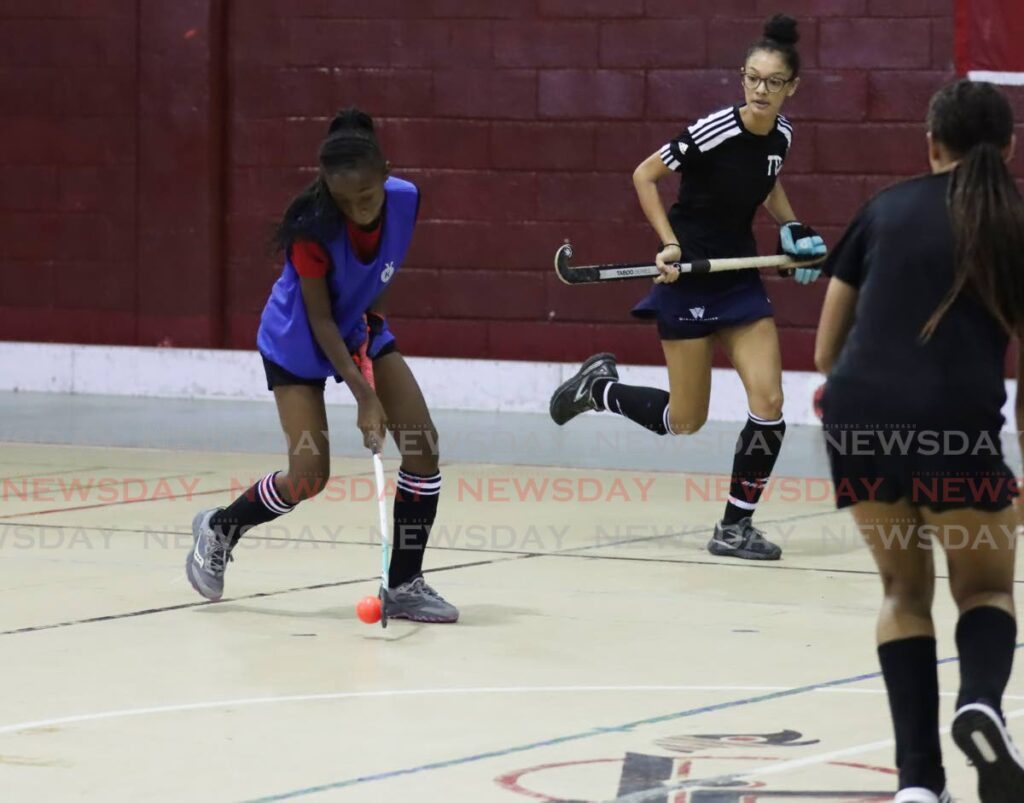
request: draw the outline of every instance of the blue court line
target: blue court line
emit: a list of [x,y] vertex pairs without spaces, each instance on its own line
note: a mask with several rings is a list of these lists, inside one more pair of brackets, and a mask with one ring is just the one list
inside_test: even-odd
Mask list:
[[[627,732],[636,728],[728,709],[795,696],[809,692],[880,678],[880,671],[765,694],[686,710],[635,721],[616,726],[594,728],[573,734],[468,756],[343,780],[249,800],[243,803],[271,803],[393,778],[473,763],[485,760],[586,739],[611,733]],[[938,660],[938,666],[959,662],[957,656]],[[1024,643],[1015,645],[1017,650],[1024,648]]]

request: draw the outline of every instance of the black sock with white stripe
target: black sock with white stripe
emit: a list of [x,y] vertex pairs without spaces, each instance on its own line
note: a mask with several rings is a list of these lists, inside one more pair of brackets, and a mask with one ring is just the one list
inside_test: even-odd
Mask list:
[[424,553],[436,514],[441,487],[441,476],[439,472],[429,476],[419,475],[400,468],[398,475],[396,497],[394,505],[393,548],[389,572],[389,587],[395,588],[421,573]]
[[252,527],[269,522],[292,510],[295,506],[284,501],[275,484],[275,479],[280,472],[272,472],[261,479],[226,508],[214,514],[210,519],[210,525],[222,534],[230,536],[232,547]]
[[763,419],[749,413],[747,421],[737,440],[728,501],[723,519],[725,525],[735,524],[743,518],[752,516],[773,469],[779,454],[786,428],[783,418],[773,421]]
[[592,388],[593,397],[599,410],[606,410],[623,416],[660,435],[669,434],[668,417],[669,393],[663,390],[655,388],[626,385],[606,378],[594,380]]

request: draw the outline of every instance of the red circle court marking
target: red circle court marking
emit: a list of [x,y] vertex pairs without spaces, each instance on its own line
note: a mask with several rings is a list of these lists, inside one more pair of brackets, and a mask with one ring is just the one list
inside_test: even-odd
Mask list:
[[519,780],[523,775],[550,769],[557,769],[565,767],[609,763],[623,763],[624,759],[591,759],[593,760],[574,761],[546,764],[511,772],[496,778],[495,782],[506,790],[537,799],[550,803],[557,803],[558,798],[553,798],[547,795],[531,791],[520,785]]
[[[521,784],[520,780],[526,775],[548,770],[587,765],[612,763],[623,764],[625,759],[616,759],[605,758],[576,761],[559,762],[540,765],[510,772],[495,778],[495,783],[508,791],[549,803],[557,803],[565,798],[561,796],[555,797],[528,789]],[[890,775],[899,774],[895,769],[854,762],[830,761],[821,765],[843,767]],[[779,761],[779,757],[733,756],[709,756],[695,755],[679,759],[675,757],[665,757],[683,761],[694,760]],[[882,801],[890,799],[890,793],[870,792],[854,793],[868,795],[859,799],[862,801]],[[675,792],[685,792],[685,789],[674,789],[666,787],[666,795]],[[579,803],[596,803],[581,798]],[[743,787],[737,787],[735,791],[743,791]],[[763,787],[764,783],[759,783],[758,787]]]
[[898,770],[894,768],[879,767],[855,762],[833,761],[835,762],[827,762],[828,764],[838,766],[843,766],[856,769],[861,769],[889,774],[894,775],[898,775]]

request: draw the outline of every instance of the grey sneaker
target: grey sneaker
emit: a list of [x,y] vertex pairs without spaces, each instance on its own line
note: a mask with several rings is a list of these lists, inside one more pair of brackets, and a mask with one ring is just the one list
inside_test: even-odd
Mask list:
[[728,556],[751,560],[778,560],[782,553],[781,548],[765,539],[763,532],[753,526],[750,517],[745,517],[735,524],[725,525],[720,522],[716,524],[714,534],[707,546],[709,552],[718,556]]
[[388,619],[406,619],[417,622],[440,623],[456,623],[459,617],[459,610],[442,598],[432,587],[427,584],[422,575],[417,575],[411,580],[397,587],[386,591],[385,607]]
[[598,406],[594,399],[591,391],[594,380],[601,378],[618,379],[615,355],[608,353],[599,353],[586,360],[575,375],[558,387],[552,396],[549,407],[550,416],[556,424],[563,425],[573,418],[589,410],[597,410]]
[[193,549],[186,559],[186,574],[193,588],[208,600],[217,601],[223,596],[224,576],[227,562],[232,560],[230,538],[221,535],[209,526],[210,517],[224,508],[213,508],[198,512],[192,522],[193,540]]
[[1011,803],[1024,799],[1024,759],[1010,738],[1001,716],[989,705],[979,702],[964,705],[955,713],[951,729],[954,741],[977,770],[979,798],[983,803]]

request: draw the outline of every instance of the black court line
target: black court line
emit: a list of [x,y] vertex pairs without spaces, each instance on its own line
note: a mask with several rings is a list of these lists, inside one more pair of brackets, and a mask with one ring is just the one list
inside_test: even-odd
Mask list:
[[[594,549],[604,549],[673,538],[705,536],[713,531],[713,527],[678,532],[666,533],[572,547],[552,552],[539,552],[531,550],[491,549],[480,547],[470,547],[430,545],[430,550],[439,552],[448,551],[529,557],[580,557],[611,560],[647,560],[651,562],[692,563],[696,565],[749,565],[754,568],[768,568],[774,562],[728,561],[688,561],[684,559],[645,559],[636,557],[604,556],[579,556],[573,553]],[[105,533],[133,533],[145,535],[191,536],[190,529],[184,526],[178,530],[148,529],[73,525],[67,524],[44,524],[6,520],[0,517],[0,527],[12,526],[45,529],[95,530]],[[371,538],[364,541],[313,539],[296,539],[283,537],[246,535],[246,541],[282,542],[300,544],[320,544],[334,546],[377,546],[379,542]],[[765,525],[796,521],[818,517],[825,514],[820,512],[803,514],[765,521]],[[794,570],[818,571],[812,567],[784,567],[775,562],[773,567]]]
[[6,482],[24,479],[31,479],[39,477],[60,476],[70,474],[76,472],[90,472],[102,470],[110,470],[116,467],[101,465],[99,466],[86,466],[54,471],[49,471],[32,474],[23,474],[0,477],[0,482]]
[[[0,482],[34,478],[39,477],[62,476],[78,472],[84,473],[103,470],[112,471],[138,471],[155,470],[155,467],[137,466],[102,465],[84,466],[29,474],[22,474],[7,476],[0,476]],[[205,476],[217,473],[214,469],[202,471],[188,472],[192,475],[199,476]]]
[[[24,511],[16,514],[0,515],[0,521],[7,521],[12,517],[45,515],[132,504],[140,504],[154,502],[167,502],[218,493],[237,490],[234,488],[228,488],[204,491],[192,491],[188,493],[138,499],[118,499],[108,502],[67,506],[40,510]],[[214,472],[190,472],[154,477],[125,477],[120,479],[121,483],[132,482],[152,483],[182,478],[204,476]],[[81,498],[81,491],[85,491],[87,497],[95,491],[101,493],[104,489],[91,484],[72,490],[64,489],[65,498],[75,491]],[[57,494],[62,492],[55,490],[49,493]]]
[[[702,530],[639,537],[622,541],[588,545],[552,552],[513,552],[506,550],[489,550],[481,548],[433,547],[439,551],[459,551],[480,554],[495,554],[495,558],[426,570],[427,574],[535,558],[579,558],[587,560],[601,560],[658,563],[714,567],[755,569],[874,576],[876,571],[788,566],[777,561],[757,561],[733,560],[714,561],[662,558],[645,558],[636,556],[590,555],[577,554],[586,550],[611,548],[628,544],[644,543],[687,535],[698,535]],[[209,601],[203,601],[87,618],[45,625],[25,627],[0,632],[0,636],[12,635],[143,616],[217,604]],[[341,587],[374,580],[380,575],[374,575],[369,577],[261,592],[239,597],[224,598],[221,602],[241,601],[328,588]],[[808,520],[836,514],[836,509],[790,516],[763,521],[763,525]],[[142,531],[132,528],[79,528],[121,532],[143,532],[155,534],[181,535],[183,531]],[[376,546],[371,542],[318,541],[309,540],[295,543],[320,543],[353,546]],[[294,539],[253,536],[252,540],[275,541],[294,541]],[[20,526],[42,527],[46,525],[24,524]],[[1014,583],[1024,585],[1024,577]],[[936,575],[936,579],[949,579],[942,575]],[[714,528],[708,528],[703,534],[711,532]]]
[[[378,580],[381,575],[375,574],[370,576],[332,582],[321,583],[266,592],[261,592],[235,597],[226,597],[218,602],[207,601],[188,603],[86,618],[45,625],[24,627],[0,632],[0,636],[4,636],[58,629],[79,625],[133,618],[154,614],[202,607],[226,603],[274,597],[292,593],[341,587]],[[424,573],[436,573],[491,564],[499,561],[499,559],[471,562],[428,570]],[[527,555],[514,558],[532,557]]]
[[[202,601],[86,618],[43,625],[23,627],[0,632],[0,636],[16,635],[124,619],[201,607],[218,603]],[[425,574],[441,572],[534,558],[553,557],[567,557],[598,558],[602,556],[585,556],[568,554],[571,552],[608,546],[603,544],[550,553],[516,553],[500,552],[500,557],[426,570]],[[380,576],[376,574],[368,577],[284,589],[268,592],[260,592],[240,597],[223,598],[220,602],[232,602],[278,596],[292,593],[347,586],[372,581]],[[823,515],[819,514],[805,514],[767,522],[765,524]],[[729,566],[733,564],[693,561],[704,566]],[[672,537],[663,535],[649,536],[649,540]],[[135,529],[126,532],[140,532]],[[42,526],[32,524],[23,526]]]
[[[136,534],[147,536],[187,536],[192,539],[191,528],[184,526],[177,530],[126,528],[95,526],[83,526],[60,524],[44,524],[12,521],[0,519],[0,527],[26,527],[40,529],[94,530],[103,533]],[[279,542],[300,545],[357,546],[379,547],[379,540],[372,539],[357,541],[340,539],[294,538],[266,536],[245,535],[245,542]],[[490,549],[479,547],[466,547],[431,545],[430,550],[440,552],[450,551],[483,554],[529,556],[541,556],[548,554],[529,550],[499,549]]]

